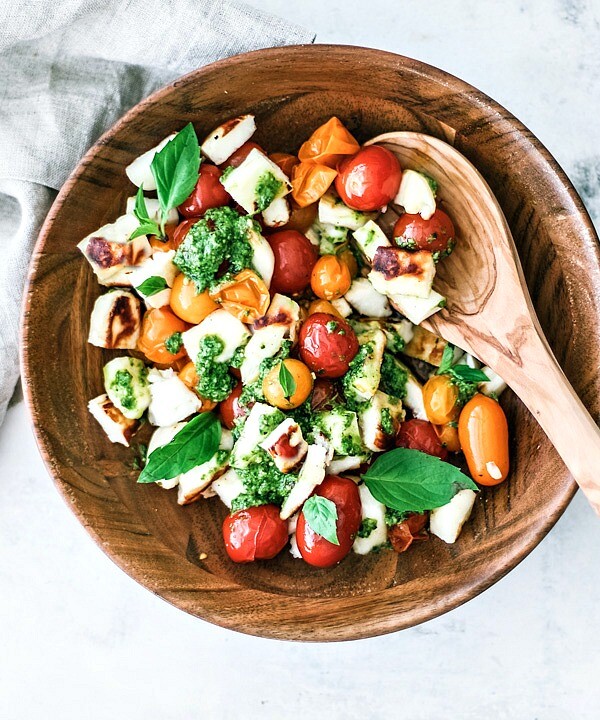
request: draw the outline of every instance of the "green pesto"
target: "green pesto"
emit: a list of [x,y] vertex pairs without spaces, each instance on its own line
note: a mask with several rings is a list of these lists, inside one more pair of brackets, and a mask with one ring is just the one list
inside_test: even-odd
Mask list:
[[377,520],[367,517],[362,520],[360,527],[358,531],[357,536],[361,538],[366,538],[370,536],[372,532],[376,529],[377,525]]
[[244,359],[245,355],[245,346],[241,346],[236,349],[229,363],[230,366],[236,368],[240,368]]
[[309,444],[314,441],[315,419],[315,414],[311,405],[311,400],[310,398],[298,407],[287,412],[287,416],[292,417],[294,421],[298,424],[302,432],[304,438]]
[[392,435],[394,432],[394,427],[391,413],[389,408],[384,407],[381,412],[381,428],[383,432],[387,435]]
[[283,182],[276,177],[271,171],[267,171],[260,176],[255,189],[255,200],[256,210],[260,212],[264,211],[273,201],[281,189]]
[[111,387],[115,392],[122,407],[128,410],[133,410],[136,406],[137,403],[133,383],[133,375],[127,370],[118,370],[115,375],[111,383]]
[[432,253],[432,258],[435,264],[442,259],[450,255],[455,247],[455,239],[450,239],[447,244],[447,248],[443,251],[439,250]]
[[168,352],[175,355],[179,352],[181,348],[183,343],[182,336],[182,332],[175,332],[165,340],[165,346]]
[[326,328],[329,333],[333,333],[338,327],[338,323],[336,321],[332,320],[333,321],[328,321],[326,324]]
[[391,353],[396,354],[401,353],[404,349],[406,343],[404,339],[394,328],[392,324],[384,324],[383,329],[386,336],[386,347]]
[[393,397],[401,399],[405,397],[406,393],[406,387],[408,376],[406,369],[396,362],[393,356],[385,351],[381,367],[381,374],[380,389],[387,394]]
[[418,249],[417,244],[415,240],[411,238],[395,237],[394,240],[396,245],[402,249],[409,251],[414,251]]
[[361,376],[363,371],[363,367],[368,356],[372,354],[374,350],[374,344],[369,342],[360,346],[356,355],[350,363],[348,370],[342,379],[342,387],[345,398],[349,402],[362,402],[357,396],[353,385],[356,378]]
[[438,184],[436,180],[424,173],[422,173],[431,189],[435,198],[436,195],[438,190]]
[[262,388],[264,378],[271,369],[276,366],[283,360],[289,356],[292,343],[288,340],[283,342],[281,348],[275,356],[263,359],[259,366],[259,374],[258,378],[255,382],[244,385],[239,401],[243,405],[258,401],[264,401],[264,394]]
[[385,519],[386,525],[391,526],[395,525],[402,522],[411,513],[397,511],[397,510],[387,507],[386,506]]
[[233,165],[231,165],[226,168],[223,171],[219,179],[222,184],[233,171],[235,169]]
[[229,364],[215,361],[216,357],[223,351],[224,343],[219,337],[212,335],[204,337],[200,341],[199,350],[195,365],[199,380],[197,388],[200,395],[215,402],[219,402],[227,398],[233,388],[234,380],[229,373]]
[[250,507],[272,503],[278,506],[282,505],[297,480],[297,474],[293,473],[285,474],[278,470],[271,457],[268,453],[260,448],[256,448],[253,454],[255,460],[247,467],[236,470],[243,482],[245,491],[234,500],[231,508],[232,512]]
[[455,385],[458,391],[457,405],[462,406],[466,404],[478,391],[478,383],[468,381],[455,374],[449,374],[448,376],[453,385]]
[[259,422],[259,430],[262,436],[266,437],[282,422],[284,421],[285,417],[284,413],[279,411],[261,416]]
[[[191,228],[176,253],[173,262],[182,272],[194,282],[199,293],[220,283],[252,265],[253,251],[248,239],[248,219],[230,207],[221,207],[207,210],[203,217]],[[224,264],[228,265],[226,275],[217,279],[217,275]]]

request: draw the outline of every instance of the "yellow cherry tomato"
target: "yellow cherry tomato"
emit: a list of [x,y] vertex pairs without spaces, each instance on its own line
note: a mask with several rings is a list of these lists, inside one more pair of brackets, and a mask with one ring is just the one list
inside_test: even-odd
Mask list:
[[339,161],[348,155],[354,155],[360,148],[359,144],[338,118],[334,116],[314,131],[308,140],[301,146],[298,156],[301,161],[308,161],[325,165],[335,169]]
[[197,390],[199,379],[196,368],[193,362],[190,361],[179,371],[178,376],[181,381],[190,389],[195,392],[202,401],[201,412],[206,412],[211,410],[215,407],[217,403],[200,395]]
[[210,297],[217,303],[242,322],[251,324],[265,315],[270,303],[270,296],[269,291],[265,283],[254,271],[247,269],[237,274],[231,281],[220,285],[210,293]]
[[167,349],[165,343],[175,332],[183,333],[190,327],[182,320],[166,308],[151,308],[145,313],[142,323],[141,333],[137,343],[137,349],[143,353],[150,361],[169,366],[186,355],[185,347],[181,346],[180,350],[174,354]]
[[198,294],[194,283],[183,274],[179,274],[175,279],[171,294],[170,305],[173,312],[182,319],[192,324],[198,324],[219,306],[209,297],[208,290]]
[[343,317],[329,301],[325,300],[318,299],[311,302],[308,309],[308,315],[312,315],[318,313],[326,313],[343,319]]
[[423,388],[423,399],[425,411],[429,421],[435,425],[444,425],[456,419],[459,413],[459,409],[457,403],[459,393],[457,388],[446,375],[433,375],[426,383]]
[[452,422],[444,425],[435,425],[433,426],[443,446],[450,452],[459,452],[461,448],[458,432],[457,424]]
[[[264,378],[262,389],[268,403],[281,409],[287,410],[296,408],[306,401],[312,391],[313,383],[313,377],[308,367],[299,360],[288,358],[274,367]],[[286,368],[282,372],[282,365]]]
[[358,275],[358,264],[353,252],[347,247],[339,252],[338,251],[338,256],[342,262],[343,262],[347,265],[350,272],[351,277],[354,278]]
[[313,292],[320,298],[328,301],[342,297],[349,289],[352,282],[352,278],[348,265],[337,256],[333,255],[324,255],[319,258],[312,271],[311,278],[311,285]]
[[302,162],[293,167],[291,180],[292,188],[292,198],[299,207],[305,207],[314,203],[323,196],[337,176],[337,171],[322,164],[316,164],[313,162]]
[[489,397],[478,393],[465,405],[460,414],[458,425],[458,432],[461,446],[465,456],[471,475],[476,482],[485,486],[491,486],[499,484],[507,477],[509,470],[508,425],[505,414],[498,402]]

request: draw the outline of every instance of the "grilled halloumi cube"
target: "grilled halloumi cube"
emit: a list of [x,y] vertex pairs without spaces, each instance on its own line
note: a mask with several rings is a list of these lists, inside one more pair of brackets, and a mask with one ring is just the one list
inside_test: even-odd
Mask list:
[[233,448],[231,459],[231,465],[236,468],[246,468],[254,461],[255,451],[262,441],[269,435],[274,422],[278,425],[284,417],[280,410],[264,403],[257,402],[253,406],[242,427],[241,433]]
[[427,298],[431,292],[435,271],[435,265],[432,254],[427,251],[408,252],[397,247],[379,247],[375,253],[371,270],[367,276],[377,291],[389,296],[404,295]]
[[311,226],[305,233],[306,236],[314,246],[318,248],[321,255],[328,254],[335,254],[340,245],[346,242],[348,238],[348,228],[338,225],[334,225],[327,223],[322,223],[320,220],[316,219]]
[[350,230],[356,230],[375,217],[377,213],[367,213],[354,210],[345,205],[341,199],[330,190],[320,198],[318,208],[318,218],[321,223],[337,226],[341,226]]
[[426,319],[434,314],[446,305],[446,299],[440,294],[432,289],[427,298],[421,298],[405,295],[390,295],[391,304],[403,315],[416,325],[418,325]]
[[[171,442],[175,436],[187,424],[184,422],[179,422],[170,426],[162,427],[158,427],[153,433],[148,444],[147,453],[148,457],[157,449]],[[177,486],[179,482],[179,475],[172,478],[159,480],[155,483],[164,489],[171,489]]]
[[256,129],[254,116],[247,114],[227,121],[209,133],[202,143],[201,148],[202,152],[213,162],[217,165],[221,165],[237,150],[252,137]]
[[222,352],[215,358],[215,362],[223,363],[231,360],[236,350],[245,345],[250,336],[247,326],[224,309],[217,309],[207,316],[201,323],[182,333],[183,344],[190,359],[195,363],[197,359],[201,339],[208,336],[215,336],[221,339],[224,345]]
[[128,356],[114,358],[105,364],[103,371],[105,389],[109,398],[118,409],[129,419],[139,419],[148,407],[151,399],[148,378],[148,370],[142,360]]
[[290,493],[284,502],[281,509],[280,514],[281,519],[288,519],[297,511],[314,490],[325,479],[326,449],[319,445],[309,445],[304,462],[300,470],[296,484],[292,488]]
[[405,415],[401,402],[378,390],[370,401],[361,406],[358,412],[358,418],[363,444],[370,450],[374,452],[380,452],[393,446],[396,433]]
[[156,190],[156,182],[150,168],[155,155],[171,140],[175,137],[176,133],[173,133],[165,138],[157,145],[135,159],[131,164],[126,167],[125,172],[132,183],[138,187],[143,186],[145,191]]
[[139,226],[139,222],[133,215],[121,215],[115,222],[103,226],[83,239],[77,246],[89,262],[100,284],[106,286],[126,286],[131,284],[130,276],[152,253],[152,249],[145,235],[129,240],[132,233]]
[[260,443],[260,447],[267,451],[272,458],[276,466],[281,472],[286,473],[290,472],[301,463],[308,449],[308,444],[304,439],[299,425],[291,418],[287,418],[282,422]]
[[273,200],[283,197],[291,191],[291,185],[289,179],[277,165],[258,149],[253,148],[244,161],[222,178],[222,184],[231,197],[249,213],[257,212],[257,196],[260,183],[265,176],[272,177],[281,184],[274,195]]
[[230,452],[233,445],[232,433],[228,429],[223,429],[218,450],[211,459],[180,475],[178,479],[178,496],[177,501],[179,505],[186,505],[199,499],[202,493],[215,479],[224,474],[228,467]]
[[105,393],[88,402],[88,410],[101,426],[111,443],[119,443],[129,448],[129,441],[138,429],[140,424],[138,420],[126,418],[123,414],[113,403]]
[[334,299],[330,301],[335,309],[343,318],[347,318],[351,315],[353,311],[352,307],[349,303],[344,297],[339,297],[341,298]]
[[391,321],[374,318],[367,318],[359,320],[351,320],[350,323],[358,337],[366,333],[371,333],[373,330],[380,329],[385,333],[386,339],[386,346],[389,351],[395,354],[401,352],[408,343],[412,340],[414,332],[412,323],[407,320]]
[[376,523],[375,527],[367,537],[362,538],[357,536],[354,542],[353,547],[354,552],[361,555],[366,555],[375,548],[384,544],[387,542],[387,526],[385,520],[386,506],[374,498],[367,486],[363,483],[358,486],[361,503],[361,515],[363,521],[368,519]]
[[[161,221],[160,212],[160,205],[158,199],[145,197],[145,203],[148,214],[151,219],[158,223]],[[168,224],[173,224],[178,223],[179,218],[178,209],[174,208],[168,211],[166,222]],[[126,213],[130,215],[134,215],[134,210],[136,202],[136,196],[131,196],[127,198],[126,205]]]
[[403,172],[399,189],[394,201],[394,203],[402,206],[407,214],[420,214],[424,220],[429,220],[436,210],[435,187],[430,178],[420,172],[406,168]]
[[263,211],[262,216],[264,224],[268,227],[275,228],[285,225],[290,220],[290,208],[286,197],[276,199]]
[[344,296],[346,300],[359,314],[376,318],[389,317],[392,313],[387,297],[376,290],[369,279],[360,277],[353,280],[350,288]]
[[242,480],[234,469],[230,467],[223,475],[214,480],[210,486],[210,490],[214,492],[228,508],[231,508],[232,502],[240,495],[245,492],[245,487]]
[[374,221],[370,220],[361,227],[353,232],[353,236],[362,253],[369,262],[372,262],[376,252],[379,247],[389,247],[391,244],[384,232]]
[[330,410],[314,413],[314,427],[323,434],[335,456],[355,456],[364,454],[364,450],[359,429],[357,414],[353,411],[347,410],[342,407],[335,407]]
[[350,470],[358,469],[364,463],[368,460],[369,455],[358,455],[354,456],[348,456],[332,459],[327,466],[326,471],[327,475],[340,475]]
[[130,292],[123,290],[114,290],[97,297],[91,315],[88,342],[94,346],[110,349],[134,349],[140,336],[141,324],[141,301]]
[[251,218],[247,218],[248,229],[247,236],[247,240],[251,246],[253,253],[252,260],[252,264],[254,268],[263,280],[267,287],[270,287],[275,262],[273,250],[268,242],[259,231],[259,227]]
[[467,489],[463,489],[456,493],[456,494],[449,503],[431,511],[430,518],[430,531],[445,542],[451,544],[455,542],[459,535],[464,524],[470,516],[476,498],[476,494],[473,490]]
[[481,367],[481,371],[489,378],[488,382],[479,383],[479,392],[488,396],[492,395],[499,397],[507,387],[506,382],[488,366]]
[[[171,295],[171,289],[178,271],[173,262],[175,254],[174,250],[156,252],[149,258],[143,262],[141,266],[132,273],[131,278],[131,284],[142,297],[148,307],[159,308],[169,304]],[[143,291],[143,283],[151,278],[162,279],[167,286],[163,289],[153,293],[148,294]]]
[[447,342],[433,333],[417,325],[413,327],[413,338],[407,343],[402,351],[407,356],[427,362],[439,368],[441,363],[444,350],[447,346]]
[[[370,332],[364,333],[357,338],[361,346],[357,355],[352,362],[350,369],[343,379],[344,392],[353,396],[357,401],[364,402],[370,400],[375,394],[379,386],[381,378],[381,366],[386,345],[386,335],[381,329],[375,329]],[[362,358],[362,364],[359,363],[359,358]]]
[[407,366],[396,358],[393,360],[407,372],[406,393],[403,399],[404,405],[410,409],[415,418],[424,420],[428,420],[424,405],[423,394],[423,386]]
[[198,396],[183,383],[172,369],[163,370],[151,369],[148,374],[149,386],[151,398],[148,409],[148,419],[151,424],[157,426],[170,426],[192,415],[200,410],[202,406],[202,402]]

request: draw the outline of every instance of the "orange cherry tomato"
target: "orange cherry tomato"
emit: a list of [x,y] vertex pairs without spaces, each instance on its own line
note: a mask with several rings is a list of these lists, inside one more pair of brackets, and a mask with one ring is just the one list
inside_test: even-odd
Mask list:
[[185,348],[182,346],[179,352],[175,354],[170,353],[165,346],[165,341],[176,332],[183,332],[189,328],[188,324],[178,317],[167,308],[149,309],[144,315],[140,337],[138,341],[137,348],[152,362],[169,365],[186,354]]
[[276,152],[269,155],[270,159],[277,164],[284,174],[291,178],[292,169],[300,162],[296,156],[286,153],[280,153]]
[[347,265],[350,272],[352,278],[355,278],[358,274],[358,264],[356,258],[350,248],[346,247],[346,248],[338,252],[337,254],[341,261]]
[[183,238],[179,239],[177,232],[181,224],[180,225],[172,224],[165,225],[165,232],[167,236],[167,240],[164,242],[156,236],[149,236],[149,242],[152,248],[159,251],[164,252],[177,249]]
[[456,419],[459,412],[457,405],[458,395],[458,388],[453,384],[448,376],[444,375],[433,375],[425,384],[423,388],[423,397],[424,407],[429,421],[435,425],[444,425]]
[[442,445],[450,452],[459,452],[461,449],[457,426],[453,422],[443,425],[433,425],[434,428]]
[[290,217],[287,223],[279,229],[282,230],[296,230],[297,232],[304,233],[308,230],[315,220],[318,212],[318,205],[315,203],[301,207],[291,198],[290,205]]
[[468,464],[469,470],[474,480],[478,483],[485,486],[493,486],[499,484],[507,477],[509,470],[508,425],[504,412],[498,402],[478,392],[463,408],[458,421],[458,432],[461,446]]
[[319,299],[311,302],[308,308],[308,316],[312,315],[316,313],[326,313],[343,319],[343,317],[330,302],[326,300]]
[[339,298],[345,294],[349,289],[352,283],[352,278],[348,265],[335,255],[325,255],[320,257],[313,269],[311,276],[311,287],[316,296],[325,300],[331,300]]
[[315,130],[308,140],[301,146],[298,156],[301,161],[309,161],[335,168],[340,160],[347,155],[354,155],[359,149],[359,144],[337,117],[333,117]]
[[292,198],[300,207],[304,207],[318,201],[325,193],[337,176],[337,171],[322,164],[317,164],[310,162],[302,162],[293,168],[291,181],[292,183]]
[[251,324],[265,315],[270,303],[270,297],[269,290],[264,282],[254,271],[247,269],[237,274],[232,281],[224,283],[209,294],[211,298],[242,322]]
[[197,294],[195,283],[183,274],[179,274],[175,279],[171,294],[170,305],[173,312],[183,320],[192,324],[198,324],[219,306],[212,300],[207,291]]
[[276,407],[287,410],[299,407],[309,396],[313,387],[313,378],[310,370],[302,361],[289,358],[283,361],[285,368],[291,376],[293,392],[287,397],[280,380],[281,363],[272,368],[263,380],[263,392],[268,403]]
[[190,389],[196,393],[203,403],[199,412],[206,412],[215,408],[217,403],[202,396],[197,392],[197,388],[199,380],[195,365],[191,360],[179,371],[178,375],[179,379]]

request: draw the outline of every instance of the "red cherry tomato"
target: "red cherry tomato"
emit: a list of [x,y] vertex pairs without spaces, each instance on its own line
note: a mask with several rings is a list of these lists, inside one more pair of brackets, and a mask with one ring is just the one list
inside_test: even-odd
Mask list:
[[200,167],[198,180],[194,189],[190,195],[178,208],[179,212],[186,217],[191,218],[200,217],[209,209],[226,205],[230,202],[231,198],[219,180],[221,176],[221,170],[217,167],[203,162]]
[[401,553],[405,551],[411,546],[414,541],[427,540],[428,536],[425,526],[429,517],[428,512],[424,514],[410,514],[404,521],[389,528],[388,533],[388,539],[393,548],[397,553]]
[[240,404],[239,399],[243,388],[241,382],[238,382],[234,387],[229,396],[221,402],[219,408],[220,418],[222,422],[228,429],[232,429],[234,427],[236,419],[246,414],[246,408]]
[[332,381],[326,378],[317,378],[314,383],[311,398],[311,407],[313,410],[324,409],[328,406],[330,402],[335,396],[337,392],[335,387]]
[[270,287],[271,293],[293,294],[302,292],[310,283],[312,270],[318,258],[317,252],[305,235],[293,230],[287,230],[274,233],[268,237],[268,241],[273,251],[275,260],[274,271]]
[[393,153],[385,148],[376,145],[363,148],[354,155],[344,159],[338,164],[338,175],[335,180],[335,188],[345,204],[354,209],[361,211],[373,211],[378,210],[389,203],[396,195],[399,189],[402,172],[399,161]]
[[299,338],[299,350],[301,358],[306,365],[319,376],[333,378],[340,377],[346,373],[352,360],[358,352],[359,344],[354,331],[345,320],[326,313],[315,313],[308,318],[301,327]]
[[398,245],[411,249],[426,250],[433,252],[445,252],[452,249],[455,242],[455,230],[451,219],[444,211],[438,208],[428,220],[424,220],[420,215],[405,213],[399,217],[394,227],[393,236]]
[[443,460],[447,460],[449,455],[447,450],[442,444],[432,424],[428,421],[416,419],[412,419],[401,423],[396,438],[396,447],[401,447],[419,450],[430,455],[438,457]]
[[173,235],[173,249],[177,249],[181,244],[185,238],[192,226],[198,222],[198,218],[193,218],[182,221],[175,229]]
[[313,531],[306,521],[302,511],[299,516],[296,533],[298,548],[304,560],[311,565],[323,568],[330,567],[338,563],[347,555],[351,548],[361,523],[361,505],[360,496],[356,485],[351,479],[335,476],[328,476],[317,488],[314,494],[329,499],[335,504],[337,511],[337,521],[336,526],[339,545],[332,543]]
[[288,526],[287,521],[280,519],[280,509],[273,504],[254,507],[232,513],[225,518],[223,525],[223,534],[226,550],[230,558],[235,562],[251,562],[255,560],[265,560],[273,558],[281,551],[288,541]]
[[222,168],[231,167],[238,167],[247,157],[251,150],[257,149],[263,153],[265,153],[262,147],[255,142],[251,141],[247,141],[226,160],[221,166]]

